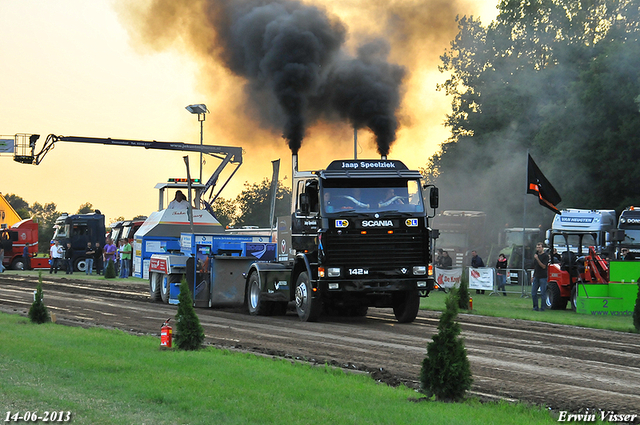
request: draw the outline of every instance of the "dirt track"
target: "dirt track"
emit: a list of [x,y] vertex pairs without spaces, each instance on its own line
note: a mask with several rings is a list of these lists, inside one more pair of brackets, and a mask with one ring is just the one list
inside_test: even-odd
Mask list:
[[[580,411],[595,409],[640,415],[640,335],[549,324],[537,322],[460,314],[459,319],[474,377],[473,394],[483,399],[503,398],[545,405],[555,410]],[[421,361],[425,357],[427,344],[436,330],[440,313],[422,310],[413,324],[397,324],[390,310],[370,309],[367,318],[325,317],[318,323],[301,323],[293,311],[282,317],[253,317],[240,310],[197,309],[198,314],[205,331],[207,344],[317,363],[328,363],[348,369],[367,371],[376,379],[395,385],[400,383],[417,388]],[[43,273],[46,306],[56,315],[58,323],[76,326],[101,326],[121,329],[130,333],[159,335],[159,328],[164,320],[175,315],[176,307],[148,301],[148,286],[143,283],[123,283],[72,279],[57,274],[51,282]],[[29,277],[0,275],[0,311],[25,315],[31,303],[37,280],[34,273]]]

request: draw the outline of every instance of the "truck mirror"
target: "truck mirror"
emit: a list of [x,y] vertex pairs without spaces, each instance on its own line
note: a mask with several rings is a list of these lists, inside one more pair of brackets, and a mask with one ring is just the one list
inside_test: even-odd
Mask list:
[[309,195],[305,193],[301,193],[299,196],[299,203],[302,216],[303,215],[309,215],[310,209],[310,204]]
[[431,188],[429,197],[430,207],[434,209],[437,209],[439,205],[439,192],[438,188],[434,186],[434,187]]

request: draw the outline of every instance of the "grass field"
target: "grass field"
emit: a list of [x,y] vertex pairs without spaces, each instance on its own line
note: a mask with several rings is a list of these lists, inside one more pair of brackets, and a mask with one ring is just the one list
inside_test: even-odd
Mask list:
[[328,367],[318,367],[210,348],[197,352],[160,350],[158,338],[132,336],[119,331],[66,327],[54,324],[36,325],[17,315],[0,314],[0,421],[15,413],[36,412],[41,416],[46,412],[70,412],[71,423],[78,424],[395,424],[543,424],[556,422],[551,414],[541,408],[503,403],[482,404],[473,400],[460,404],[433,402],[415,402],[421,395],[405,387],[393,388],[376,383],[367,376],[350,374]]
[[[555,310],[533,311],[533,304],[530,296],[522,297],[520,293],[509,293],[506,297],[502,295],[489,295],[489,290],[483,295],[475,294],[475,290],[470,290],[474,308],[470,311],[461,311],[460,314],[469,314],[539,321],[560,324],[592,328],[613,330],[625,332],[635,332],[632,316],[597,316],[573,313],[569,307],[565,310]],[[444,299],[447,295],[441,291],[431,292],[428,298],[423,298],[421,302],[421,309],[434,310],[440,311],[444,309]],[[519,287],[514,286],[509,290],[517,291]]]

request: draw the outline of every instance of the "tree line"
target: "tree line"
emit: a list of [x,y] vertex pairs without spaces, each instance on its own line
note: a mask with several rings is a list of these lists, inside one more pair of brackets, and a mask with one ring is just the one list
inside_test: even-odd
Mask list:
[[[640,51],[639,32],[640,0],[577,0],[501,0],[497,19],[486,26],[472,16],[457,19],[459,32],[441,58],[440,70],[447,78],[438,88],[451,98],[451,110],[444,123],[452,132],[438,152],[431,157],[423,170],[427,179],[441,188],[441,208],[446,209],[481,210],[494,220],[494,226],[522,225],[523,202],[526,180],[527,150],[563,198],[558,208],[613,209],[619,211],[638,203],[640,194],[640,170],[635,163],[640,156]],[[551,213],[541,208],[532,200],[527,225],[535,226],[551,218]]]
[[[241,227],[249,225],[263,227],[269,227],[270,209],[270,181],[265,178],[261,183],[245,183],[243,191],[233,199],[218,198],[213,206],[214,214],[223,226]],[[39,251],[45,253],[49,251],[49,247],[55,231],[54,227],[56,220],[62,213],[57,210],[56,204],[52,202],[43,204],[35,202],[31,205],[20,196],[13,194],[7,194],[5,198],[22,219],[32,218],[39,224]],[[291,199],[291,189],[283,187],[282,182],[278,182],[276,201],[276,217],[289,214]],[[91,203],[87,202],[80,206],[75,214],[87,214],[96,211]],[[118,217],[113,221],[124,221],[125,217]],[[133,219],[144,217],[139,215]]]

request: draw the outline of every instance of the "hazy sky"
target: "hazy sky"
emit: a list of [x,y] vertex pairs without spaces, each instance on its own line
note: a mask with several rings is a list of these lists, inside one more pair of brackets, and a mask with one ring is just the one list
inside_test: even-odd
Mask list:
[[[246,182],[260,181],[271,174],[271,161],[281,157],[281,177],[290,175],[290,152],[280,135],[251,122],[241,101],[243,81],[226,73],[222,67],[194,53],[192,48],[179,42],[157,45],[138,37],[137,28],[143,24],[128,12],[129,2],[102,0],[1,0],[0,8],[0,139],[20,133],[41,134],[39,149],[47,134],[200,143],[200,127],[196,117],[184,109],[191,103],[205,103],[211,111],[204,124],[204,144],[240,146],[244,149],[244,163],[222,195],[233,199]],[[468,1],[418,0],[375,1],[365,0],[319,0],[311,3],[321,5],[342,19],[349,31],[348,45],[354,46],[362,39],[372,35],[389,36],[391,44],[390,60],[406,67],[409,71],[400,116],[401,127],[389,158],[402,160],[411,168],[422,167],[448,134],[442,124],[451,102],[434,86],[445,79],[437,70],[438,59],[456,33],[455,15],[479,15],[485,24],[495,17],[497,2],[489,0]],[[9,155],[0,155],[0,193],[15,193],[31,204],[54,202],[60,212],[74,213],[82,203],[89,202],[104,213],[108,222],[119,216],[147,215],[158,208],[158,194],[153,186],[172,177],[185,177],[184,152],[59,142],[38,166],[15,163]],[[326,126],[321,124],[308,129],[300,154],[300,169],[323,168],[333,159],[353,157],[353,131],[347,124]],[[378,158],[368,130],[358,132],[359,158]],[[218,164],[218,159],[208,158],[202,176],[207,179]],[[401,25],[390,34],[388,19],[390,6]],[[199,174],[198,155],[193,153],[190,158],[192,176]],[[409,15],[411,22],[401,21]]]

